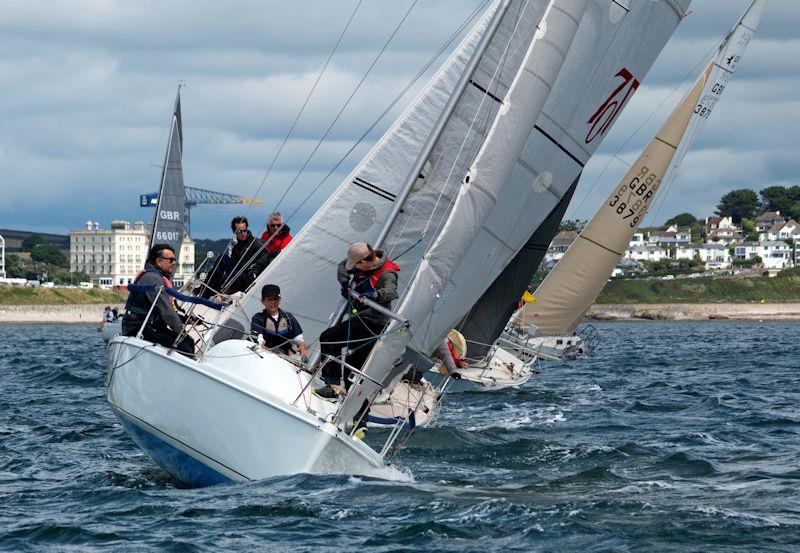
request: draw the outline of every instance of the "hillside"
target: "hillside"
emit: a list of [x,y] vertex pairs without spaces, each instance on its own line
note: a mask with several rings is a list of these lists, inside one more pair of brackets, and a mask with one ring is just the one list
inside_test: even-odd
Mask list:
[[118,291],[90,290],[67,288],[48,288],[21,286],[0,285],[0,305],[49,305],[80,304],[117,304],[124,303],[128,295],[127,291]]
[[757,278],[711,278],[660,280],[628,279],[615,280],[608,282],[598,299],[596,304],[675,303],[739,303],[764,301],[769,302],[788,302],[800,300],[800,276],[790,276],[774,278],[761,277]]

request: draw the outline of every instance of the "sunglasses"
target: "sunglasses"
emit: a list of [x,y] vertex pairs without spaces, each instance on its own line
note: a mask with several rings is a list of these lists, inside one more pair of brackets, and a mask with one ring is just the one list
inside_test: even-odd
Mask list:
[[271,228],[278,228],[282,226],[282,224],[281,223],[277,224],[273,224],[271,222],[268,226]]
[[241,230],[236,230],[235,233],[237,235],[245,234],[249,231],[246,229],[242,229],[244,230],[239,229]]
[[159,257],[159,259],[168,260],[166,261],[172,262],[176,262],[176,258],[174,257]]

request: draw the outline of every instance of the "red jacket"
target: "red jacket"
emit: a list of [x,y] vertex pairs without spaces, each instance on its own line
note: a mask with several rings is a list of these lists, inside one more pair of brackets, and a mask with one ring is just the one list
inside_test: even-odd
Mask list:
[[267,242],[267,251],[274,254],[280,252],[289,244],[292,239],[289,227],[285,224],[282,229],[270,240],[269,239],[272,233],[268,230],[263,233],[261,237],[262,241]]

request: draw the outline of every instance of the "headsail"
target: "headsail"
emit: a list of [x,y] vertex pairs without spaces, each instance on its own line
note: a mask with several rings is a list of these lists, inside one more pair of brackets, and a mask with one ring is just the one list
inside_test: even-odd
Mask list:
[[534,325],[541,333],[553,335],[562,335],[572,333],[601,291],[616,264],[623,255],[633,234],[646,214],[657,192],[674,173],[702,123],[709,116],[731,76],[735,67],[758,25],[767,0],[755,0],[720,46],[716,55],[610,196],[579,235],[576,240],[534,293],[537,301],[525,305],[515,317],[516,326]]
[[179,87],[170,126],[169,138],[162,172],[155,217],[151,234],[150,247],[158,243],[167,243],[175,250],[175,257],[179,257],[181,245],[185,234],[184,220],[185,216],[185,194],[182,170],[182,131],[180,97],[180,87]]
[[[459,321],[510,264],[568,191],[584,166],[633,93],[683,16],[690,0],[622,3],[598,1],[590,2],[563,68],[531,135],[504,189],[505,193],[497,202],[459,267],[451,274],[433,311],[425,321],[414,321],[418,325],[424,325],[426,332],[415,335],[411,345],[422,352],[430,352]],[[511,303],[517,301],[524,288],[524,283],[510,298],[498,296],[495,301],[508,302],[491,307],[498,314]],[[506,322],[496,321],[496,328]],[[641,40],[644,32],[648,40]],[[530,265],[530,274],[536,266]]]
[[[415,331],[424,332],[425,327],[419,324],[433,308],[445,283],[460,263],[496,202],[504,193],[510,174],[519,158],[564,62],[587,6],[587,0],[551,0],[524,57],[523,62],[502,101],[499,111],[461,187],[454,206],[442,230],[425,255],[397,310],[400,315],[417,324],[408,332],[392,332],[393,324],[373,349],[363,371],[375,381],[382,382],[395,361],[403,352]],[[351,390],[341,416],[346,421],[377,388],[373,380],[363,380]]]

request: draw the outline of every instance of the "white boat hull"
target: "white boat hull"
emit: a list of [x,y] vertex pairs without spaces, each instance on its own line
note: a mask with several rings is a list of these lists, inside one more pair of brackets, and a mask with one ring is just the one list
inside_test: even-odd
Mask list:
[[[529,380],[532,375],[532,370],[529,364],[525,363],[510,352],[502,348],[495,347],[491,356],[486,362],[463,369],[459,369],[460,379],[452,381],[448,388],[452,392],[476,390],[495,391],[511,387],[519,387]],[[425,376],[436,385],[443,377],[435,367]]]
[[[416,427],[426,427],[433,419],[440,406],[439,395],[430,382],[423,378],[420,382],[412,383],[405,381],[400,381],[389,394],[379,395],[370,407],[368,419],[368,427],[393,427],[400,421],[404,421],[404,429],[410,430]],[[408,417],[408,413],[414,411],[413,422]]]
[[[256,353],[248,341],[230,340],[212,348],[200,362],[147,342],[130,337],[116,337],[110,343],[108,401],[133,440],[181,484],[190,487],[204,486],[229,481],[255,480],[299,473],[333,473],[366,474],[384,465],[383,458],[361,441],[351,437],[325,419],[337,405],[312,396],[309,385],[296,406],[292,404],[311,377],[280,357],[263,351]],[[306,411],[307,405],[318,414]]]
[[110,322],[103,322],[99,329],[102,339],[107,343],[114,337],[121,334],[121,318],[116,321]]

